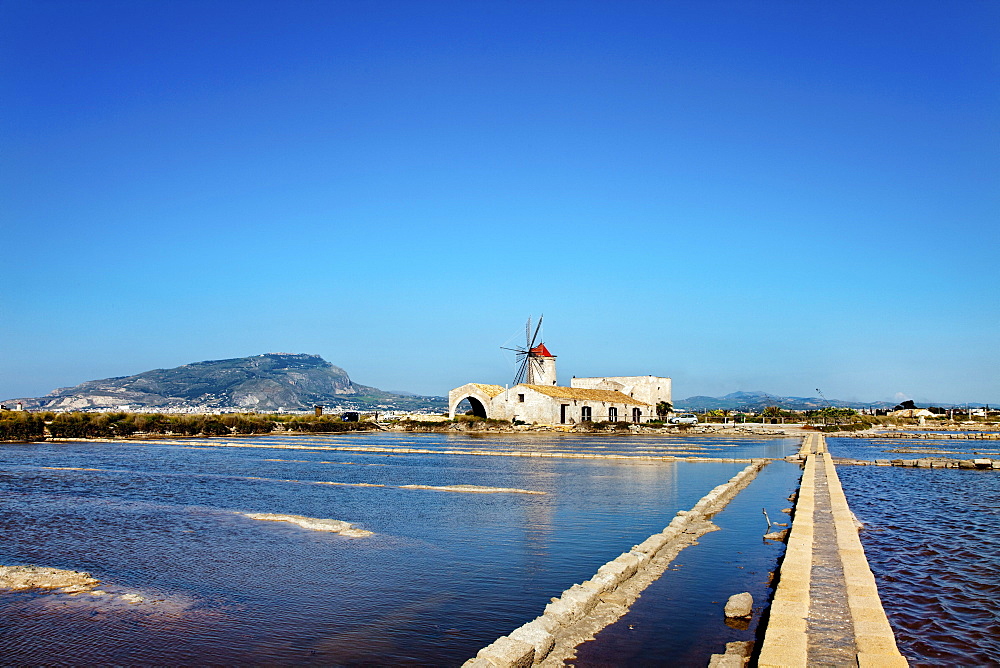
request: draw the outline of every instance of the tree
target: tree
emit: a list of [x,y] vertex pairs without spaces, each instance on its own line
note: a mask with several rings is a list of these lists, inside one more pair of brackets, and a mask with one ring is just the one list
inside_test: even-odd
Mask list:
[[656,404],[656,413],[658,417],[663,417],[672,412],[673,408],[671,402],[661,401]]

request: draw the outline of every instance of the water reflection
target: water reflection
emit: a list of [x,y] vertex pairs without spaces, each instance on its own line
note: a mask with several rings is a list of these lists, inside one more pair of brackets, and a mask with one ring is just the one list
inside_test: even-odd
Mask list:
[[[734,475],[744,464],[466,456],[446,455],[457,440],[446,436],[377,434],[340,437],[246,439],[253,447],[197,447],[209,443],[198,439],[138,444],[80,443],[0,445],[0,564],[37,564],[92,572],[110,594],[138,593],[144,602],[123,606],[120,598],[30,593],[0,594],[0,651],[7,663],[92,663],[458,664],[496,638],[537,615],[551,596],[588,577],[602,564],[666,525],[677,510],[690,508],[707,490]],[[476,439],[476,447],[564,449],[657,447],[656,439],[546,439]],[[376,534],[362,540],[306,530],[286,523],[254,521],[242,513],[265,512],[344,520]],[[704,438],[702,447],[730,458],[771,450],[794,451],[795,441],[742,440],[718,443]],[[544,495],[457,493],[399,488],[408,484],[447,486],[464,484],[543,491]],[[277,447],[332,444],[355,447],[412,447],[436,451],[424,455],[297,449],[292,457]],[[324,480],[385,487],[314,484]]]

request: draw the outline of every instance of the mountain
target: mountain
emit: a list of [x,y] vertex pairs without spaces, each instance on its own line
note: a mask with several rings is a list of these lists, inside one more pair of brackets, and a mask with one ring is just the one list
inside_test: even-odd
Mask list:
[[447,401],[440,397],[404,396],[353,383],[345,370],[326,361],[318,355],[282,353],[268,353],[251,357],[198,362],[169,369],[157,369],[130,376],[88,381],[74,387],[56,389],[44,397],[21,400],[28,409],[79,410],[124,406],[167,410],[187,408],[204,409],[236,409],[262,411],[311,409],[315,404],[360,409],[376,408],[413,410],[420,408],[447,409]]
[[770,395],[763,392],[740,392],[729,393],[723,397],[697,396],[689,397],[675,402],[675,408],[679,410],[699,411],[720,409],[725,410],[737,410],[758,411],[769,406],[776,405],[788,410],[817,410],[830,405],[840,408],[892,408],[895,404],[888,402],[851,402],[839,400],[828,400],[817,397],[787,397]]

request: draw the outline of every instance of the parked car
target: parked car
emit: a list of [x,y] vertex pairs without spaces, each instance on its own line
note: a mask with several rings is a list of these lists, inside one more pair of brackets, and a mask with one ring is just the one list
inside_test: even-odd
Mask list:
[[684,413],[679,415],[669,418],[669,423],[674,424],[698,424],[698,419],[696,415],[692,413]]

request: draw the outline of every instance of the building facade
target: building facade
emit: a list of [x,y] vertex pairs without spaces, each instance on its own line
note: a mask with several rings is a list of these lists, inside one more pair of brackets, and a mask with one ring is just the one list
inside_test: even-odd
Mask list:
[[[641,423],[656,419],[657,404],[672,401],[670,377],[634,376],[573,378],[570,387],[556,385],[555,358],[543,344],[533,349],[534,356],[528,359],[528,382],[506,387],[491,384],[469,383],[449,391],[449,416],[454,419],[458,405],[468,399],[472,414],[481,417],[544,425],[571,425],[583,422],[626,422]],[[536,371],[532,372],[532,365],[537,363]]]

